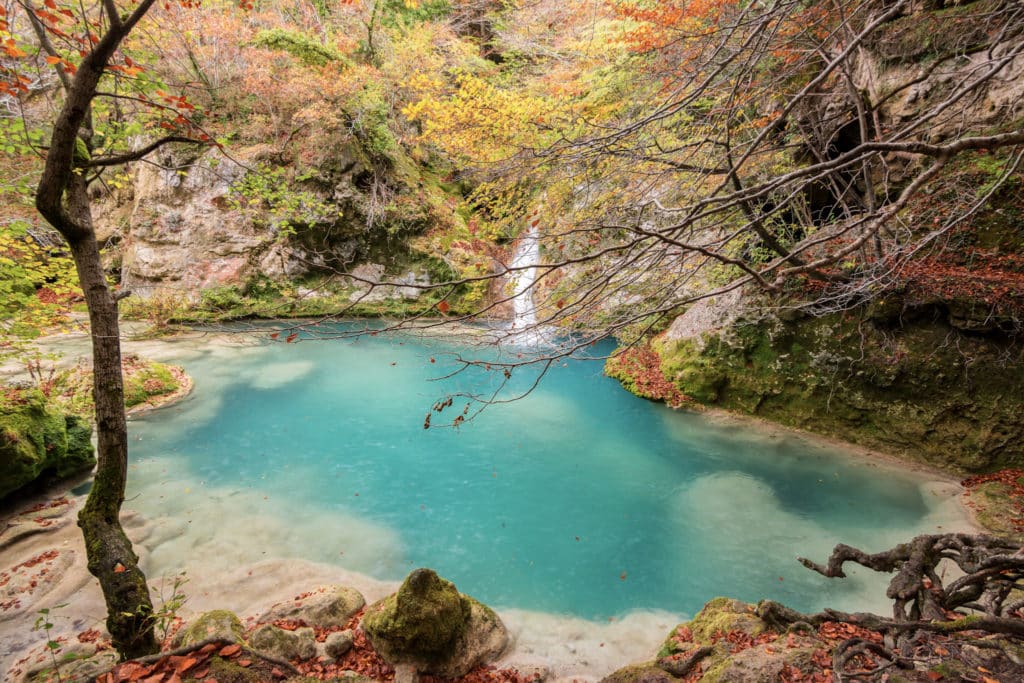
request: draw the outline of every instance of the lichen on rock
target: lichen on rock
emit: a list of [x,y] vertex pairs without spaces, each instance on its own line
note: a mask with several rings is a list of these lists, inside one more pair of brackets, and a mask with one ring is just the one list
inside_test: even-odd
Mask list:
[[177,645],[184,646],[193,645],[208,639],[215,639],[227,642],[238,643],[243,642],[245,629],[237,616],[229,610],[213,610],[200,615],[183,629],[175,639]]
[[315,635],[313,629],[308,627],[300,628],[293,631],[289,631],[270,624],[264,624],[257,628],[252,634],[249,641],[250,646],[259,651],[284,660],[303,659],[311,659],[316,653]]

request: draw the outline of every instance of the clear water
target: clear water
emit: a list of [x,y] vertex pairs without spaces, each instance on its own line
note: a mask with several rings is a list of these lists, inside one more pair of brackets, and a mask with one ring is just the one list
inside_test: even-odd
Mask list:
[[[750,601],[769,596],[799,609],[884,606],[884,579],[860,574],[847,581],[827,581],[794,562],[798,554],[823,559],[837,541],[877,550],[915,534],[958,522],[948,499],[932,494],[919,478],[841,457],[791,437],[737,429],[635,398],[603,375],[600,361],[574,361],[554,367],[535,390],[522,400],[490,408],[459,429],[422,427],[432,403],[452,392],[481,390],[495,381],[494,373],[469,373],[430,382],[450,368],[452,347],[411,339],[361,339],[206,348],[182,361],[195,380],[195,392],[184,402],[133,421],[128,504],[159,523],[148,544],[147,570],[153,575],[201,562],[206,571],[270,557],[296,557],[335,564],[385,579],[398,579],[417,566],[430,566],[487,604],[602,619],[649,607],[690,614],[713,596],[725,594]],[[520,390],[531,385],[537,371],[515,371],[511,383]],[[449,419],[466,403],[456,398]]]

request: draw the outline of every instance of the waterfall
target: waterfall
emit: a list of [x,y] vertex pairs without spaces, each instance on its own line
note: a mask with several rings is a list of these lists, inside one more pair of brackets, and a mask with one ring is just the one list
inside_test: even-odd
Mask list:
[[511,328],[516,331],[522,331],[532,328],[536,323],[536,307],[533,301],[533,293],[532,288],[536,278],[536,265],[539,260],[539,239],[535,221],[531,222],[518,244],[511,264],[513,271],[511,276],[513,315]]
[[526,229],[522,234],[516,247],[510,267],[509,283],[511,301],[513,308],[513,317],[503,341],[514,346],[536,346],[553,343],[553,336],[550,330],[539,328],[537,324],[537,309],[533,299],[533,289],[537,276],[537,266],[540,260],[540,237],[538,229],[538,212],[534,211],[526,217]]

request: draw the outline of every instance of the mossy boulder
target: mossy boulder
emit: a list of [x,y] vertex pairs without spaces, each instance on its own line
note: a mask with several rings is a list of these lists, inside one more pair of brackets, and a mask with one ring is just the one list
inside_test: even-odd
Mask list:
[[91,427],[80,418],[65,415],[48,401],[37,389],[13,392],[0,401],[0,499],[47,474],[63,477],[88,469],[96,464],[91,443]]
[[418,672],[447,677],[460,677],[478,665],[493,660],[506,649],[508,641],[507,632],[502,622],[492,610],[475,600],[458,592],[454,584],[441,578],[431,569],[418,569],[410,574],[396,593],[369,607],[362,621],[362,628],[376,651],[391,665],[412,665]]
[[183,629],[176,638],[176,644],[180,646],[188,646],[210,639],[234,643],[243,642],[245,629],[237,616],[228,610],[213,610],[200,615]]
[[250,637],[249,645],[254,649],[280,659],[289,660],[297,659],[306,660],[316,656],[316,644],[314,630],[309,627],[299,628],[293,631],[289,631],[270,624],[264,624],[257,628]]

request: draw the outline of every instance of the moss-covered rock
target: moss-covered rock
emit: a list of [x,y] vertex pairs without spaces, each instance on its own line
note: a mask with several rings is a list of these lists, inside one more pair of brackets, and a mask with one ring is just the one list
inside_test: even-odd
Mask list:
[[452,583],[441,578],[430,569],[417,569],[404,581],[398,592],[369,607],[362,621],[362,627],[376,651],[392,665],[411,665],[420,672],[449,677],[460,677],[477,665],[498,657],[507,645],[508,639],[504,625],[492,610],[473,599],[459,593]]
[[183,646],[193,645],[208,639],[215,639],[227,642],[238,643],[242,642],[244,638],[244,628],[238,617],[233,613],[227,610],[213,610],[200,615],[183,629],[176,638],[176,645]]
[[[1024,464],[1024,351],[1013,337],[997,330],[983,335],[953,325],[952,313],[944,307],[930,306],[908,309],[901,304],[887,308],[880,301],[870,308],[818,317],[795,315],[735,321],[725,328],[704,336],[662,337],[653,343],[662,360],[662,368],[682,393],[700,403],[764,417],[775,422],[902,455],[948,469],[970,473]],[[890,310],[902,312],[893,319]]]
[[95,464],[91,440],[91,429],[88,424],[78,418],[66,416],[49,402],[41,392],[34,390],[10,392],[0,402],[0,499],[48,473],[63,477],[88,469]]
[[264,624],[257,628],[250,637],[249,643],[251,647],[259,651],[284,660],[300,659],[304,660],[312,658],[316,654],[315,635],[313,629],[308,627],[300,628],[293,631],[289,631],[270,624]]

